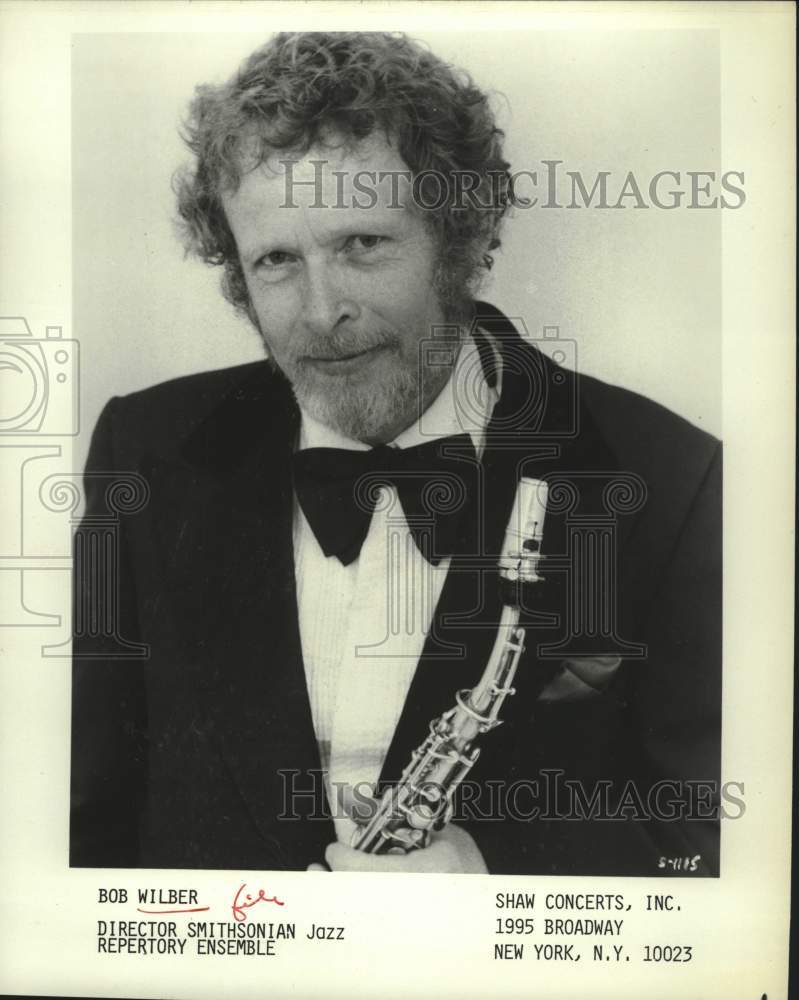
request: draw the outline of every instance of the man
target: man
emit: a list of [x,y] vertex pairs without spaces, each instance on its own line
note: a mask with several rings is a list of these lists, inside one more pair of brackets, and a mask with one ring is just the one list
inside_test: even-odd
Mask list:
[[[77,607],[112,628],[75,626],[71,864],[116,866],[668,875],[678,858],[700,874],[717,874],[720,680],[719,447],[716,441],[648,400],[561,369],[528,345],[506,317],[476,297],[515,191],[485,94],[407,38],[367,33],[279,35],[256,52],[226,86],[199,88],[186,131],[195,167],[177,180],[179,207],[189,248],[224,271],[223,291],[262,335],[269,361],[177,380],[108,404],[95,431],[87,469],[87,513],[77,550],[91,554],[90,532],[107,511],[107,476],[134,474],[148,501],[120,519],[116,567],[109,583],[76,568]],[[486,735],[449,824],[408,855],[373,855],[350,847],[370,787],[393,787],[434,720],[479,680],[490,654],[501,609],[495,565],[520,477],[548,481],[550,498],[543,544],[546,582],[536,605],[524,608],[527,642],[499,729]],[[142,661],[124,654],[145,647]]]

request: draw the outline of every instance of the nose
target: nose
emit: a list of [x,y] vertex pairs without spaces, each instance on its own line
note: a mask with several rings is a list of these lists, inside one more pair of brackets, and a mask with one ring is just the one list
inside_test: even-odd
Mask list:
[[335,265],[327,262],[323,263],[319,262],[307,267],[303,304],[303,319],[309,330],[318,335],[324,335],[333,331],[341,324],[349,320],[356,320],[360,315],[360,308],[355,300],[350,294]]

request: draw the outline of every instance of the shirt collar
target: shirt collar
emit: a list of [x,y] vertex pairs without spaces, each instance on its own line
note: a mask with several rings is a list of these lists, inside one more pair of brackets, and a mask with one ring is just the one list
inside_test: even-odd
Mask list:
[[[486,428],[499,397],[500,379],[496,388],[489,387],[484,376],[478,350],[472,336],[468,334],[462,346],[451,377],[439,394],[423,414],[389,444],[394,447],[407,448],[435,439],[465,432],[470,434],[477,455],[481,456],[484,449]],[[301,409],[300,449],[315,447],[341,448],[352,450],[369,450],[369,445],[347,437],[320,422]]]

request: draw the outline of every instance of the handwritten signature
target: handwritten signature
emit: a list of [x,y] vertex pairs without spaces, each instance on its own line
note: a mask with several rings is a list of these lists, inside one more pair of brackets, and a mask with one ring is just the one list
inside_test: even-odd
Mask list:
[[232,905],[232,911],[234,920],[241,922],[246,921],[248,915],[246,911],[260,902],[271,903],[275,904],[282,907],[285,903],[276,897],[267,897],[262,889],[258,890],[258,894],[254,897],[249,893],[243,893],[246,888],[246,883],[243,883],[238,890],[234,898]]

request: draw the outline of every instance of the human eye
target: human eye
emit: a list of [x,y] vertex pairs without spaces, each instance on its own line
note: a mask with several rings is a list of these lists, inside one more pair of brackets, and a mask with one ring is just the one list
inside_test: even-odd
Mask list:
[[388,243],[386,237],[374,234],[354,234],[347,237],[343,246],[344,252],[352,256],[360,256],[369,254]]
[[296,254],[280,249],[275,249],[264,252],[254,260],[251,266],[253,277],[264,283],[274,284],[290,279],[295,272],[297,263],[299,259]]
[[278,272],[294,263],[297,259],[296,255],[286,251],[280,250],[273,250],[267,252],[262,255],[253,263],[253,270],[260,272]]

